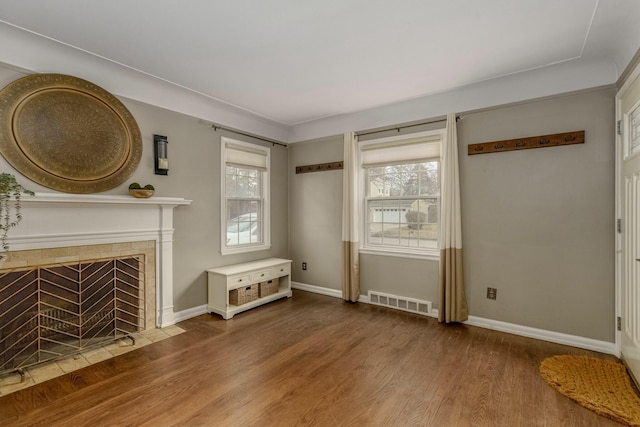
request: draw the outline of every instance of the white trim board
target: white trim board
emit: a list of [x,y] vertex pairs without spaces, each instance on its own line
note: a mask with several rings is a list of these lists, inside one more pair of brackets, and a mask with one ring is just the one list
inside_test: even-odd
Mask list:
[[310,292],[341,299],[342,297],[342,292],[339,290],[318,286],[306,284],[304,283],[291,281],[291,288]]
[[[332,297],[342,299],[342,291],[334,289],[292,281],[291,284],[292,289],[296,289],[310,292]],[[357,302],[369,303],[368,296],[364,295],[360,295]]]
[[174,312],[174,324],[182,321],[187,320],[200,315],[208,313],[206,304],[203,305],[183,310],[178,312]]
[[[526,337],[555,343],[599,352],[614,355],[619,357],[619,352],[615,343],[603,341],[572,335],[515,324],[473,316],[469,316],[469,320],[463,323],[470,326],[479,327]],[[292,282],[292,288],[334,297],[338,298],[342,298],[341,291],[333,289],[312,285],[295,282]],[[368,297],[364,295],[360,295],[358,302],[369,303]],[[438,309],[433,309],[428,316],[438,318]]]
[[540,329],[489,319],[469,315],[469,319],[464,324],[498,331],[526,337],[575,347],[604,353],[619,356],[615,343],[603,341],[562,333]]

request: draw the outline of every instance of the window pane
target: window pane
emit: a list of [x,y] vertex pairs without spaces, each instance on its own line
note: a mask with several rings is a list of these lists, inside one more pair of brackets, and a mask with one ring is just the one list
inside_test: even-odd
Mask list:
[[248,197],[250,192],[251,180],[249,177],[242,175],[244,176],[239,176],[238,175],[236,196],[239,197]]
[[435,161],[420,164],[419,179],[419,183],[420,189],[418,194],[423,195],[439,195],[440,190],[439,173],[439,162]]
[[439,161],[434,161],[416,164],[394,165],[368,169],[367,178],[367,187],[368,197],[396,197],[425,195],[436,196],[439,194]]
[[385,191],[384,178],[384,174],[375,173],[375,174],[370,171],[368,176],[369,178],[369,184],[367,189],[369,197],[378,197],[388,195]]
[[399,201],[395,200],[385,200],[384,203],[383,228],[383,245],[399,245],[399,234],[398,230],[400,229],[402,222],[402,218]]
[[261,243],[262,241],[262,223],[263,222],[259,221],[255,223],[255,227],[252,232],[250,236],[250,243]]
[[260,198],[262,190],[262,183],[261,179],[262,175],[259,171],[250,169],[227,166],[226,173],[226,181],[225,185],[226,197],[251,197]]
[[367,200],[367,245],[421,248],[437,248],[438,234],[438,198],[418,198],[414,199],[399,199]]
[[249,183],[249,187],[247,191],[248,197],[261,198],[262,196],[262,173],[255,170],[251,171],[252,175],[249,176],[250,181]]
[[402,195],[402,186],[401,179],[395,166],[389,166],[385,168],[385,172],[384,179],[385,185],[388,189],[388,195],[393,197],[397,197]]
[[262,232],[261,201],[247,200],[227,200],[227,226],[226,230],[228,246],[249,244],[258,242],[262,242]]
[[225,192],[226,196],[234,196],[236,193],[236,186],[237,168],[228,166],[226,168],[225,188]]

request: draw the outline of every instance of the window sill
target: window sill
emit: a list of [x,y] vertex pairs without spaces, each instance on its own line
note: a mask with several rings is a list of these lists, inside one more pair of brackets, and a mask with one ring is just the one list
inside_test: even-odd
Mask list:
[[430,260],[435,261],[439,261],[439,251],[435,250],[427,252],[413,252],[401,250],[392,250],[387,248],[383,249],[380,249],[368,247],[358,249],[360,254],[372,255],[387,256],[416,259]]
[[268,250],[272,247],[269,243],[264,245],[254,246],[244,246],[240,247],[232,248],[225,247],[221,249],[221,253],[223,256],[244,253],[261,251]]

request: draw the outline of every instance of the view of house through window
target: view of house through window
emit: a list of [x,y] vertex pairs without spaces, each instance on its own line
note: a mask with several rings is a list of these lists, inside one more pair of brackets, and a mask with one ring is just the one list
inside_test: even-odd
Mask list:
[[386,139],[379,142],[366,142],[361,147],[361,156],[364,203],[363,210],[363,249],[437,255],[438,243],[438,225],[440,190],[440,145],[442,136],[442,132],[430,132],[424,134]]
[[437,248],[438,234],[439,187],[439,160],[421,163],[393,165],[367,169],[367,185],[368,193],[366,202],[367,220],[367,244],[372,245],[424,248]]

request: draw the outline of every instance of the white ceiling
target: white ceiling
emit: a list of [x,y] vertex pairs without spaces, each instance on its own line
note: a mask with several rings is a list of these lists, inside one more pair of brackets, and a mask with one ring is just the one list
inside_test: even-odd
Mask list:
[[24,29],[180,86],[286,126],[295,126],[453,90],[480,82],[566,63],[574,63],[576,71],[582,63],[607,62],[614,71],[608,79],[614,83],[640,45],[640,0],[315,0],[239,0],[231,1],[195,0],[113,0],[100,2],[83,0],[0,0],[0,22]]

